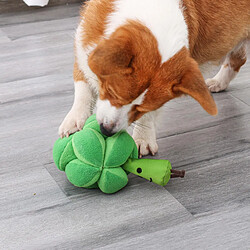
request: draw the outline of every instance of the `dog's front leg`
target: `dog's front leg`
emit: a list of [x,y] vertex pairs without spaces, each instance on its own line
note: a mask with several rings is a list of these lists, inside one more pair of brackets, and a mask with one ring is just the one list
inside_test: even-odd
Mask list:
[[78,81],[74,83],[75,87],[75,93],[74,102],[72,107],[61,124],[58,132],[60,137],[69,136],[69,135],[78,131],[82,129],[85,123],[85,122],[91,114],[91,103],[93,102],[92,97],[92,92],[88,83],[86,83],[83,81]]
[[74,81],[75,93],[73,106],[63,121],[59,128],[58,132],[60,137],[68,136],[73,133],[82,129],[85,123],[85,122],[92,113],[93,105],[95,103],[95,99],[96,97],[93,93],[93,91],[90,86],[84,78],[83,73],[79,70],[78,70],[77,66],[75,63],[74,76]]
[[158,146],[156,140],[156,119],[158,115],[158,111],[154,111],[146,114],[139,119],[135,124],[136,124],[133,131],[133,138],[135,141],[138,148],[140,158],[141,157],[150,154],[154,155],[156,154],[158,150]]

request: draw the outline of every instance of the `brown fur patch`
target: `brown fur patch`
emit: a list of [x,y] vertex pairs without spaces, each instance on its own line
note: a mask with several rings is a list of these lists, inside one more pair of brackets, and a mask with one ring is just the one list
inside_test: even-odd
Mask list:
[[113,10],[114,12],[114,4],[115,0],[103,0],[95,1],[91,0],[93,1],[88,1],[84,4],[80,13],[82,21],[83,21],[81,24],[84,31],[84,34],[82,34],[83,46],[85,47],[89,45],[97,44],[103,36],[104,32],[107,22],[107,17]]
[[97,48],[92,52],[89,58],[89,65],[91,69],[100,79],[100,85],[99,87],[101,99],[108,99],[112,105],[119,107],[130,103],[135,99],[148,87],[151,80],[161,63],[161,57],[158,51],[158,46],[156,40],[148,28],[139,23],[134,21],[130,21],[125,25],[119,28],[108,40],[104,40],[98,44]]
[[235,52],[232,52],[230,55],[230,65],[233,70],[237,72],[239,72],[240,69],[242,65],[244,65],[247,59],[246,56],[246,50],[244,46],[242,47],[241,48],[241,49]]
[[75,82],[79,81],[83,81],[87,83],[87,82],[82,71],[80,70],[77,63],[75,61],[74,66],[73,77]]
[[192,57],[200,64],[209,61],[219,61],[242,40],[250,37],[250,0],[222,0],[218,1],[204,0],[183,0],[185,20],[186,19],[189,31],[190,51]]
[[133,107],[130,113],[130,123],[138,119],[144,114],[148,112],[153,111],[161,107],[162,105],[170,100],[180,96],[184,94],[188,94],[198,101],[203,108],[210,114],[215,115],[217,114],[217,109],[213,99],[206,85],[201,73],[195,60],[191,58],[189,53],[187,49],[183,48],[180,52],[163,64],[158,70],[151,82],[142,104]]

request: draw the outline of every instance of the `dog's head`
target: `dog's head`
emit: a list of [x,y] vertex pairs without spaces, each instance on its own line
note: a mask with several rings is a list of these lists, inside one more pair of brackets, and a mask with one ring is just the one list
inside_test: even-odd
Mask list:
[[158,47],[157,41],[148,29],[139,23],[131,23],[120,28],[113,33],[109,39],[103,39],[89,57],[89,65],[91,69],[99,78],[99,98],[97,102],[97,119],[100,124],[103,131],[108,135],[115,133],[122,129],[126,129],[128,125],[138,119],[146,113],[157,109],[170,100],[184,94],[188,94],[198,101],[203,108],[211,115],[217,114],[217,109],[213,99],[207,88],[201,73],[195,60],[191,58],[188,49],[184,47],[166,62],[162,63]]

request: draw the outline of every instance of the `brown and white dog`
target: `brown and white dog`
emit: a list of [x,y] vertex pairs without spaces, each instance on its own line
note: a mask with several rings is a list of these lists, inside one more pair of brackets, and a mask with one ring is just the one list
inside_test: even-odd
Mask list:
[[[97,118],[103,133],[110,135],[122,129],[126,129],[132,122],[137,121],[133,134],[141,155],[154,154],[158,151],[155,132],[155,122],[156,110],[170,100],[185,94],[189,95],[199,102],[202,107],[211,115],[217,115],[216,105],[210,93],[225,90],[246,60],[245,46],[250,37],[250,0],[220,0],[216,1],[206,0],[91,0],[86,3],[81,13],[81,21],[76,32],[75,45],[75,64],[74,69],[75,97],[73,106],[59,128],[59,134],[63,137],[82,129],[86,120],[91,114],[92,106],[97,100],[96,109]],[[205,83],[199,67],[208,62],[216,62],[224,60],[219,73],[212,79],[208,79]]]

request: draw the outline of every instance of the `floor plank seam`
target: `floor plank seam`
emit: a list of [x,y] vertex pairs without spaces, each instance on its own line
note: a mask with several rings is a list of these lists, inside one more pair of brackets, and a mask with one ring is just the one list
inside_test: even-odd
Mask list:
[[[29,38],[30,36],[34,36],[34,34],[30,34],[28,35],[23,35],[25,36],[10,38],[12,37],[7,36],[11,41],[12,42],[18,41],[18,40],[22,38],[22,39],[25,38]],[[52,31],[42,32],[38,34],[41,35],[51,34],[55,32],[59,32],[62,30],[57,30],[59,31]],[[77,26],[76,24],[76,28],[72,29],[66,29],[62,31],[71,32],[69,31],[75,32],[75,31],[77,27]],[[72,43],[73,45],[73,42]]]
[[[57,21],[65,19],[66,18],[60,18],[56,19],[46,20],[36,21],[26,22],[14,23],[2,25],[0,25],[0,29],[3,28],[7,28],[19,25],[32,24],[38,24],[44,22],[53,21]],[[70,18],[74,18],[79,17],[80,19],[79,14],[76,14],[78,15],[70,16]],[[0,14],[0,18],[1,20],[1,16]]]
[[[35,49],[30,49],[30,50],[25,52],[19,53],[19,56],[24,56],[31,53],[43,52],[44,50],[44,48],[39,48],[41,49],[33,48]],[[64,43],[66,44],[62,44],[58,46],[49,46],[48,49],[54,49],[52,48],[60,49],[69,48],[68,43]],[[4,56],[0,55],[0,59],[4,61],[6,59],[11,58],[9,57],[14,55],[10,53],[11,54],[6,54],[2,55]],[[74,40],[73,36],[70,36],[70,34],[65,34],[65,36],[69,36],[67,37],[72,38],[72,51],[73,49],[73,40]],[[72,76],[72,80],[73,82],[73,78]],[[19,40],[18,38],[16,41]],[[21,37],[20,39],[22,39]],[[13,42],[12,40],[11,42]],[[8,83],[7,81],[6,83]]]
[[248,106],[250,106],[250,105],[239,98],[235,96],[234,95],[233,93],[229,93],[229,95],[236,99],[236,100],[241,102],[242,103],[243,103]]
[[[243,150],[241,149],[242,150],[231,151],[227,153],[223,154],[210,158],[201,160],[202,161],[198,161],[186,164],[180,165],[177,167],[176,168],[188,167],[188,166],[197,164],[207,162],[213,161],[217,159],[223,158],[230,155],[239,153],[244,152],[246,152],[250,150],[250,142],[247,142],[248,145],[249,143],[249,147]],[[188,171],[187,172],[197,171],[195,170],[197,169],[192,169]]]
[[56,97],[60,96],[67,96],[71,95],[74,90],[73,89],[71,90],[66,90],[54,92],[41,94],[42,95],[36,95],[20,99],[10,100],[11,101],[1,102],[0,100],[0,105],[3,106],[10,104],[13,104],[20,103],[37,99],[41,99],[45,97],[53,97],[53,99],[56,95]]
[[[37,215],[39,213],[43,213],[48,211],[51,210],[63,207],[68,205],[72,203],[71,200],[69,200],[67,196],[64,197],[68,200],[66,201],[60,201],[60,203],[51,206],[40,208],[41,209],[36,209],[32,211],[28,211],[20,214],[11,215],[11,219],[15,219],[22,218],[25,216]],[[9,217],[1,217],[0,219],[3,220],[3,219],[8,221]]]
[[[43,166],[43,170],[44,168],[48,173],[53,181],[60,190],[69,201],[70,201],[70,200],[66,192],[61,186],[60,184],[59,186],[59,184],[52,175],[51,173],[47,168],[47,166]],[[55,165],[54,167],[56,167]],[[66,176],[65,177],[66,179]]]
[[[27,77],[26,78],[24,77],[20,78],[12,79],[9,81],[1,82],[0,80],[0,87],[3,84],[12,84],[10,83],[15,82],[29,80],[39,78],[47,76],[54,76],[55,71],[51,72],[47,72],[44,74],[45,73],[40,73],[36,75]],[[68,75],[71,75],[72,73],[73,68],[72,66],[72,70],[69,71]],[[74,87],[73,83],[72,85],[72,89]],[[72,84],[73,82],[73,76],[72,78]],[[68,71],[64,70],[66,71],[62,73],[64,73]],[[59,71],[58,73],[60,73]]]
[[250,109],[249,112],[248,112],[241,114],[229,117],[226,118],[219,121],[214,122],[210,123],[207,127],[206,125],[198,127],[193,129],[178,133],[166,135],[166,136],[157,137],[157,140],[160,140],[173,137],[190,133],[198,131],[200,131],[211,128],[219,126],[223,123],[231,119],[239,118],[244,116],[250,114]]

